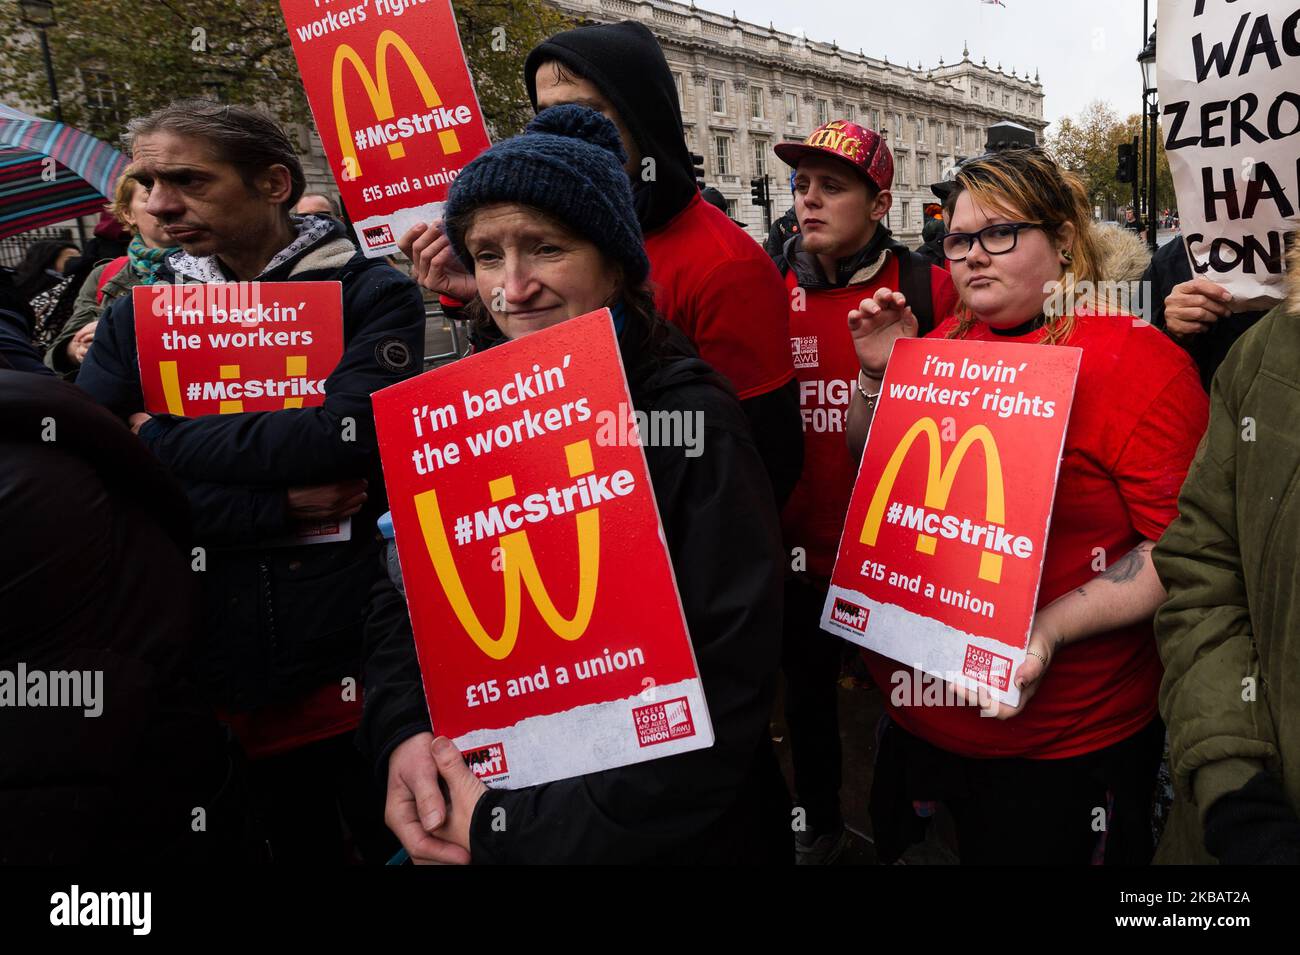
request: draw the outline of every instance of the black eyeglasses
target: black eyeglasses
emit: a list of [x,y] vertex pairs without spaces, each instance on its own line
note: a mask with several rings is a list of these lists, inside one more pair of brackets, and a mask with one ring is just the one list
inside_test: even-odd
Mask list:
[[1039,222],[1027,222],[1023,223],[1000,223],[991,225],[972,233],[951,232],[945,236],[942,243],[943,253],[949,261],[964,261],[977,240],[986,253],[990,255],[999,255],[1009,253],[1016,247],[1019,233],[1024,230],[1036,228],[1049,229],[1054,224]]

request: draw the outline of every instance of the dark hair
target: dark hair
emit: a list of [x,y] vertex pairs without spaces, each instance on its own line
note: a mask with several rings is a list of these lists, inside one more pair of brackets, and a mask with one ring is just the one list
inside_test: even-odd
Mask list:
[[273,165],[282,164],[291,172],[291,193],[282,207],[286,213],[294,206],[305,191],[306,181],[302,166],[292,142],[282,127],[266,113],[249,107],[224,104],[201,99],[176,101],[145,116],[132,119],[127,126],[128,139],[133,143],[138,136],[156,132],[166,132],[202,138],[212,144],[219,159],[234,166],[245,183],[251,187],[255,177]]
[[22,261],[16,268],[13,280],[15,288],[25,301],[56,284],[56,281],[47,275],[45,270],[53,267],[61,252],[66,249],[79,250],[75,244],[66,240],[41,240],[30,244]]
[[[621,267],[615,263],[601,249],[601,254],[620,274],[615,300],[623,301],[625,312],[624,335],[654,359],[662,357],[669,332],[667,324],[657,311],[653,293],[647,281],[632,287],[625,286]],[[465,316],[471,324],[472,337],[476,340],[490,345],[504,340],[488,309],[479,296],[465,305]],[[485,206],[479,206],[465,211],[444,223],[444,231],[452,230],[467,236],[475,215]],[[532,206],[523,206],[532,213],[545,220],[586,241],[590,241],[553,215]],[[615,301],[605,303],[612,306]]]

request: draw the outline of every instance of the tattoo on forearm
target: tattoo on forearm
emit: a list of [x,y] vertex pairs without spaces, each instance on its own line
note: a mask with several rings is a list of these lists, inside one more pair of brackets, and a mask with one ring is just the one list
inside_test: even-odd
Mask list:
[[1125,583],[1135,578],[1141,570],[1146,561],[1145,555],[1153,546],[1147,542],[1136,547],[1100,575],[1100,579],[1108,580],[1114,583]]

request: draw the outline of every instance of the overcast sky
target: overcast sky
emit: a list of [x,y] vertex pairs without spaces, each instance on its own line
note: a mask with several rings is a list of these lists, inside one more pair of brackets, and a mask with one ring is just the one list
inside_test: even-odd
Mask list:
[[[797,34],[803,31],[810,40],[830,42],[877,57],[888,55],[891,61],[936,66],[941,54],[947,64],[960,61],[963,42],[968,42],[973,61],[986,57],[991,68],[1000,61],[1006,71],[1039,70],[1045,94],[1044,115],[1051,122],[1064,115],[1077,115],[1093,98],[1107,101],[1123,116],[1141,110],[1141,79],[1136,57],[1144,45],[1141,0],[1003,0],[1005,7],[968,0],[695,0],[698,7],[729,15],[733,12],[742,19]],[[1156,0],[1151,0],[1151,18],[1155,17]]]

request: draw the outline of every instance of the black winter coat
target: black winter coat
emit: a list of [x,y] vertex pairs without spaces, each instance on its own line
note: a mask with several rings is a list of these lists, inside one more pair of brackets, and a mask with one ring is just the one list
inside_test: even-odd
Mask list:
[[[215,703],[244,712],[268,703],[288,701],[359,671],[364,610],[371,587],[381,574],[375,520],[386,508],[369,395],[418,371],[423,344],[424,311],[420,293],[411,281],[380,260],[365,259],[343,236],[343,225],[336,223],[323,241],[258,277],[262,281],[340,280],[343,288],[344,355],[326,382],[323,406],[186,419],[159,414],[139,431],[142,441],[184,486],[192,507],[196,542],[206,549],[206,569],[201,576],[207,631],[198,672]],[[77,385],[120,416],[142,410],[131,298],[117,300],[101,320]],[[286,488],[367,478],[368,504],[353,519],[350,542],[273,548],[265,543],[288,532]]]
[[[645,447],[647,461],[717,741],[709,748],[519,790],[490,790],[477,804],[471,827],[471,855],[475,863],[711,863],[784,862],[790,859],[789,801],[770,746],[769,723],[781,642],[783,555],[776,505],[742,410],[727,385],[674,328],[667,357],[649,358],[625,333],[619,344],[636,410],[703,412],[703,454],[689,459],[678,447]],[[391,751],[407,737],[431,730],[408,615],[401,596],[386,579],[376,589],[367,626],[366,693],[361,739],[383,779]],[[491,825],[495,808],[505,808],[508,832],[494,832]]]
[[[0,369],[0,523],[5,529],[0,555],[0,667],[12,681],[21,663],[27,672],[78,671],[102,674],[80,706],[0,707],[0,864],[102,863],[116,860],[209,862],[238,849],[240,838],[230,829],[233,801],[224,735],[188,680],[193,645],[201,629],[195,584],[188,566],[188,509],[181,490],[127,429],[73,386],[51,377]],[[205,808],[206,832],[192,829],[194,807]]]

